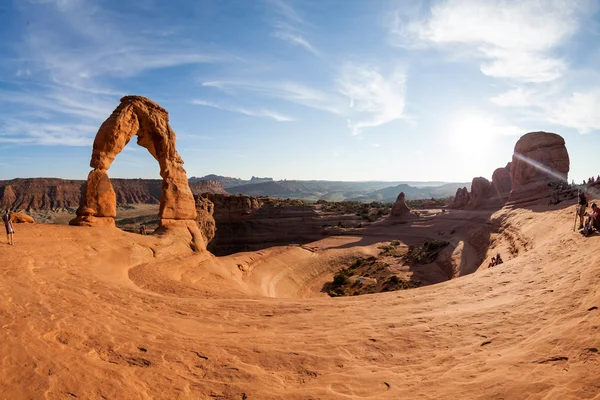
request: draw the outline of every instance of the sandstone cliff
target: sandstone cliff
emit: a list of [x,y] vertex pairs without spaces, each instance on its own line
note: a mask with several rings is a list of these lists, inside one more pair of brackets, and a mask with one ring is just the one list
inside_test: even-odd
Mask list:
[[[0,181],[0,208],[5,209],[34,211],[75,210],[79,205],[83,186],[86,182],[82,180],[66,180],[54,178],[30,178],[26,179],[15,179],[7,181]],[[116,198],[117,205],[132,204],[159,204],[162,180],[157,179],[111,179]],[[198,195],[205,193],[215,193],[228,194],[219,182],[203,180],[198,182],[190,182],[190,188],[193,194]]]

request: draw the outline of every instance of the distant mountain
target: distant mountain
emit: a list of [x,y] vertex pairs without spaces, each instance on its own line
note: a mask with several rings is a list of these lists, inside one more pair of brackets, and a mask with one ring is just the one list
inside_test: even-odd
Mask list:
[[336,201],[353,200],[370,202],[375,201],[393,202],[401,191],[404,191],[408,200],[412,200],[453,196],[457,188],[465,186],[470,187],[470,183],[444,183],[439,186],[416,187],[412,185],[424,183],[422,182],[411,182],[412,186],[406,183],[373,181],[365,182],[319,181],[306,181],[284,180],[282,181],[272,181],[254,184],[250,184],[228,187],[227,191],[231,193],[237,193],[255,196],[267,196],[281,198],[295,198],[309,200],[319,200]]
[[447,183],[441,186],[427,187],[415,187],[405,184],[389,187],[362,195],[352,199],[353,200],[368,202],[372,201],[391,202],[395,201],[400,192],[404,192],[407,200],[418,200],[434,198],[442,198],[454,196],[458,188],[466,187],[470,191],[471,182],[467,183]]
[[226,177],[213,174],[210,174],[203,177],[192,177],[188,180],[191,182],[195,182],[209,180],[220,182],[224,188],[249,184],[256,184],[266,182],[272,182],[274,179],[266,177],[264,178],[256,177],[252,176],[250,180],[245,180],[238,178]]

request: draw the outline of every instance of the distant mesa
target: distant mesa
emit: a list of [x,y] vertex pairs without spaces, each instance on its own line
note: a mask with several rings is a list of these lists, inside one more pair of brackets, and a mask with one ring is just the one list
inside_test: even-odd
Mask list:
[[212,174],[210,174],[203,177],[192,177],[188,180],[191,182],[198,182],[205,181],[209,180],[218,182],[222,184],[224,188],[252,184],[256,184],[268,182],[273,182],[273,179],[268,177],[263,178],[252,176],[250,180],[245,180],[237,178],[228,177]]
[[107,172],[115,158],[135,135],[139,146],[145,147],[159,163],[162,180],[159,215],[160,222],[158,232],[162,233],[171,229],[184,228],[191,234],[193,247],[198,250],[206,248],[206,244],[196,223],[197,214],[195,201],[189,186],[182,159],[176,150],[176,136],[169,124],[168,112],[157,104],[146,98],[139,96],[126,96],[121,99],[121,103],[101,126],[94,141],[90,165],[93,169],[90,173],[82,195],[76,218],[70,221],[70,225],[89,226],[115,226],[116,206],[116,194],[108,177]]

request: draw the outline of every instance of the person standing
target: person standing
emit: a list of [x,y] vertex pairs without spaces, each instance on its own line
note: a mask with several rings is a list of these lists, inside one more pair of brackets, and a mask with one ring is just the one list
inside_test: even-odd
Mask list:
[[586,209],[588,204],[588,200],[587,197],[583,191],[583,190],[579,189],[578,198],[578,213],[580,220],[580,222],[579,229],[583,229],[584,215],[585,217]]
[[14,229],[11,220],[10,214],[8,210],[6,210],[6,211],[2,218],[5,225],[6,232],[7,236],[7,241],[9,245],[14,245]]

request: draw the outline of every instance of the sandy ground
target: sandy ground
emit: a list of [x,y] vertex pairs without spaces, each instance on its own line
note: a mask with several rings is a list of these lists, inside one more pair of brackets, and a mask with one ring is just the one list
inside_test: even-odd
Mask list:
[[[111,228],[89,228],[54,225],[18,225],[14,247],[0,244],[0,399],[432,399],[600,399],[600,235],[585,238],[573,231],[574,207],[557,209],[536,206],[495,212],[434,212],[414,221],[385,220],[351,236],[334,236],[303,246],[287,246],[217,258],[208,253],[195,254],[176,238],[135,235]],[[320,292],[321,285],[352,258],[376,252],[378,244],[397,238],[406,244],[416,243],[438,237],[453,243],[441,263],[424,266],[425,271],[405,271],[425,274],[440,283],[416,289],[355,297],[331,298]],[[501,251],[506,264],[487,269],[488,258]]]

